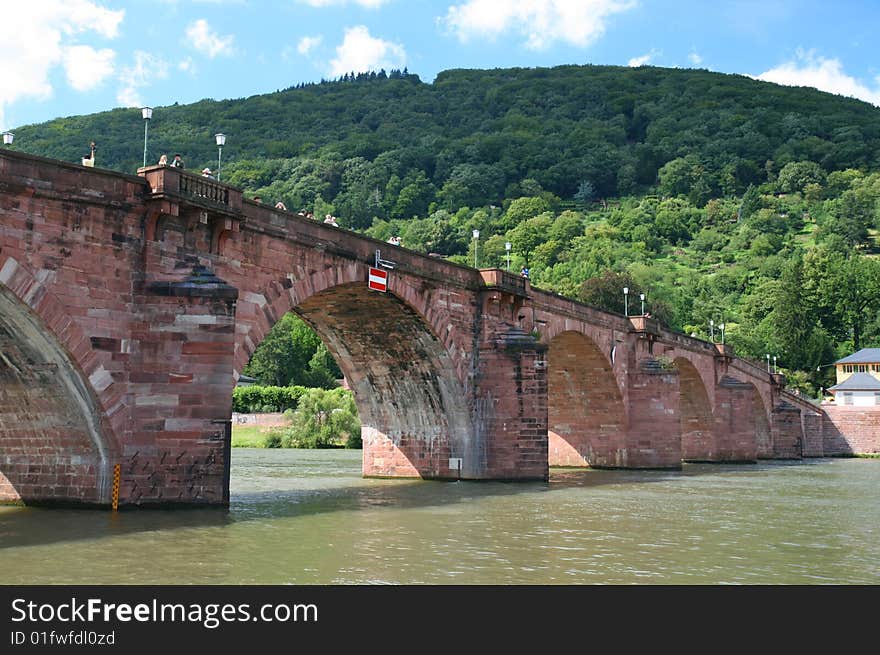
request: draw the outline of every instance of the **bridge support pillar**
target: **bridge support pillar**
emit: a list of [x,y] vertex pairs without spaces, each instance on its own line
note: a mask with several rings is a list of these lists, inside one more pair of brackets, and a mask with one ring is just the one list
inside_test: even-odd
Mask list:
[[802,413],[802,422],[804,434],[803,450],[802,457],[824,457],[823,436],[823,414],[817,412],[813,413]]
[[775,406],[771,413],[772,459],[801,459],[803,454],[803,432],[801,418],[801,410],[784,401]]
[[480,350],[478,383],[475,388],[475,421],[478,447],[482,445],[484,464],[480,477],[489,479],[512,480],[532,479],[547,480],[549,476],[547,435],[548,429],[546,347],[519,328],[511,328],[493,338]]
[[228,504],[228,422],[231,406],[236,290],[197,266],[190,277],[178,282],[153,282],[139,295],[138,320],[132,329],[130,390],[133,406],[131,410],[131,431],[124,442],[121,458],[120,505],[170,504]]
[[754,412],[759,411],[755,406],[753,386],[724,375],[715,389],[716,401],[714,415],[714,447],[704,461],[727,462],[755,462],[757,458],[756,421]]
[[627,434],[626,449],[617,453],[615,466],[623,468],[680,468],[682,456],[681,447],[681,429],[679,413],[679,375],[677,370],[652,357],[646,357],[627,373]]

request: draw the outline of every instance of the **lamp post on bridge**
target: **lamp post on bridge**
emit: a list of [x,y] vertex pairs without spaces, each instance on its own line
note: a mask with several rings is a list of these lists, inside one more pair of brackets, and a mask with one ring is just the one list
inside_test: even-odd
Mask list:
[[221,164],[222,148],[225,143],[226,139],[226,135],[218,132],[215,136],[216,144],[218,147],[218,157],[217,174],[216,178],[219,182],[220,178],[220,168]]
[[721,344],[724,345],[724,335],[725,325],[723,322],[719,324],[719,328],[721,333]]
[[645,314],[645,300],[646,296],[645,292],[640,294],[641,306],[641,315],[644,316]]
[[473,229],[472,234],[474,242],[474,259],[475,263],[473,267],[478,268],[478,243],[480,232],[478,229]]
[[770,370],[770,354],[765,354],[767,365],[767,371],[769,374]]
[[12,144],[14,139],[14,133],[7,131],[2,133],[3,140],[3,144],[8,146]]
[[776,374],[777,372],[777,356],[775,355],[773,355],[773,373]]
[[710,329],[710,339],[713,344],[714,342],[714,320],[710,319],[709,323]]
[[628,312],[628,300],[629,288],[624,286],[623,290],[625,303],[625,316],[629,317]]
[[510,256],[512,245],[509,241],[505,243],[506,256],[507,260],[507,272],[511,271],[510,270]]
[[143,166],[146,167],[147,155],[148,126],[152,116],[153,109],[149,107],[142,107],[142,117],[144,121],[144,141],[143,162]]

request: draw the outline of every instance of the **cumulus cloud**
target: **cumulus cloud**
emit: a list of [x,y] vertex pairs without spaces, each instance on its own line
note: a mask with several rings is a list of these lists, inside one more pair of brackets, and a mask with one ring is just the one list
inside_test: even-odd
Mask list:
[[117,94],[117,101],[124,106],[131,107],[140,107],[144,105],[140,92],[142,88],[150,85],[154,80],[167,78],[169,66],[166,61],[148,52],[137,50],[134,54],[134,61],[132,65],[123,68],[120,74],[120,80],[122,84]]
[[501,3],[494,0],[469,0],[461,4],[451,6],[440,22],[450,32],[456,35],[464,43],[473,38],[496,38],[503,33],[514,32],[524,37],[526,48],[534,50],[545,49],[558,41],[579,47],[586,47],[598,39],[605,31],[607,17],[636,7],[636,0],[513,0]]
[[346,29],[342,44],[336,47],[336,56],[330,63],[330,75],[336,77],[352,72],[363,72],[373,70],[403,68],[406,60],[406,54],[402,45],[371,36],[366,26],[362,25]]
[[695,66],[698,66],[703,63],[703,59],[697,52],[693,51],[688,54],[688,61]]
[[842,63],[836,58],[827,59],[816,55],[814,51],[806,51],[799,49],[796,53],[796,58],[758,75],[756,79],[792,86],[805,86],[840,95],[859,99],[880,107],[880,78],[874,80],[873,88],[863,83],[844,72]]
[[211,58],[214,58],[220,55],[228,56],[234,53],[233,43],[234,39],[234,35],[219,36],[209,25],[205,19],[198,19],[187,26],[185,33],[189,45],[199,52]]
[[302,55],[307,55],[322,42],[322,36],[304,36],[299,41],[297,45],[297,52]]
[[[64,65],[68,81],[79,90],[90,89],[112,73],[113,57],[107,49],[97,50],[87,46],[72,51],[82,36],[112,39],[118,36],[119,26],[124,17],[124,10],[109,10],[89,0],[41,0],[40,2],[4,3],[2,18],[5,29],[0,45],[0,109],[0,127],[5,126],[5,107],[22,98],[46,99],[52,95],[53,89],[49,79],[50,72],[59,65]],[[65,54],[72,54],[77,59],[76,63],[65,61]]]
[[77,91],[88,91],[100,85],[102,81],[114,73],[114,60],[116,55],[115,51],[108,49],[97,50],[89,46],[79,45],[64,48],[63,63],[69,84]]

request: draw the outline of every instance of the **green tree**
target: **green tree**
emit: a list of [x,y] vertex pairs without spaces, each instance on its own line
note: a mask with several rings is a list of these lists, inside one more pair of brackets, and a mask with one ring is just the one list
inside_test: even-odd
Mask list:
[[807,185],[813,183],[821,186],[825,184],[826,174],[819,165],[812,161],[798,161],[786,164],[779,172],[777,180],[777,186],[779,190],[784,193],[797,192],[802,192]]
[[504,214],[502,221],[503,228],[509,230],[514,228],[521,223],[537,216],[549,210],[548,204],[544,198],[540,197],[521,197],[512,201]]
[[547,234],[553,223],[552,215],[548,213],[543,213],[520,223],[506,234],[517,254],[522,257],[528,266],[531,253],[534,249],[546,240]]
[[311,389],[300,398],[289,428],[284,431],[281,442],[284,447],[307,448],[326,448],[341,445],[348,447],[360,447],[360,424],[352,392],[339,388],[334,390]]
[[624,314],[626,304],[623,289],[628,288],[630,295],[630,310],[635,309],[635,302],[638,298],[638,293],[635,281],[629,273],[622,273],[606,270],[599,276],[590,278],[583,282],[578,299],[585,303],[615,313]]
[[282,317],[266,335],[253,354],[243,373],[256,378],[261,385],[270,385],[282,387],[299,385],[306,386],[335,386],[335,378],[342,375],[324,347],[321,357],[314,358],[323,345],[319,337],[307,323],[290,311]]

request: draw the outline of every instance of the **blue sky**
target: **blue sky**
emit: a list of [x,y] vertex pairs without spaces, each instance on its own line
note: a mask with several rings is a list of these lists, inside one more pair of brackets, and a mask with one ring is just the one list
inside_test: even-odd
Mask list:
[[110,0],[4,0],[0,18],[5,28],[0,50],[0,129],[119,107],[154,106],[158,120],[162,106],[208,99],[241,98],[312,81],[335,78],[345,72],[406,67],[429,83],[444,69],[553,66],[563,64],[658,65],[745,74],[780,83],[812,86],[880,105],[880,49],[875,45],[880,28],[880,0],[157,0],[120,1]]

